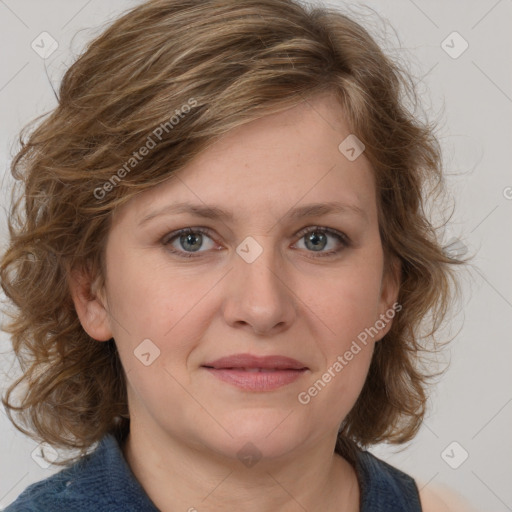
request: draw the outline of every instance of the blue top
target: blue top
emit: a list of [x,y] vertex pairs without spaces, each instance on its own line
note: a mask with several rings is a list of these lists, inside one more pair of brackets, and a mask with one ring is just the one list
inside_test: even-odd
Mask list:
[[[29,485],[4,512],[155,512],[159,511],[135,477],[127,463],[116,438],[111,434],[107,434],[100,442],[95,451],[83,457],[74,464],[43,480]],[[360,486],[361,505],[360,512],[421,512],[418,489],[412,478],[366,451],[357,451],[356,471]]]

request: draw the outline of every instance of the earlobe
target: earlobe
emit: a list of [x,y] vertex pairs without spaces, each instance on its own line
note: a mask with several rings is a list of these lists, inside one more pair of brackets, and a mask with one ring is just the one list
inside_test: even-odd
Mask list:
[[103,296],[103,289],[97,290],[95,286],[95,282],[86,271],[75,269],[68,273],[68,280],[70,291],[78,317],[83,328],[92,338],[98,341],[106,341],[112,338],[112,333],[108,316],[108,312],[106,300]]

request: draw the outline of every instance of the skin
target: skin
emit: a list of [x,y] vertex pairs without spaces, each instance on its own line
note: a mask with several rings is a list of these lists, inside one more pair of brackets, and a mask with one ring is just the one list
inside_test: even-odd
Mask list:
[[448,488],[445,486],[439,486],[428,484],[423,485],[419,483],[421,503],[424,512],[481,512],[468,503],[463,497],[453,490]]
[[[297,400],[298,393],[305,391],[346,351],[361,332],[370,327],[398,300],[399,272],[384,273],[383,252],[378,227],[376,193],[372,170],[364,154],[350,162],[337,147],[352,132],[333,96],[322,94],[282,113],[267,116],[228,133],[167,182],[137,195],[115,212],[106,247],[106,283],[103,289],[95,287],[93,276],[75,273],[70,286],[80,321],[89,335],[100,342],[114,337],[127,378],[131,431],[123,450],[131,469],[157,507],[162,510],[219,511],[234,506],[249,511],[359,511],[359,491],[353,466],[333,451],[339,425],[353,406],[364,384],[374,347],[391,327],[391,321],[315,396],[305,406]],[[201,367],[205,362],[236,353],[288,356],[299,360],[309,369],[296,381],[271,392],[244,391],[217,379]],[[232,220],[207,219],[187,214],[160,215],[138,226],[143,217],[167,205],[184,202],[219,206],[235,213]],[[291,221],[283,216],[294,207],[332,201],[357,204],[365,216],[338,212]],[[191,259],[170,252],[191,253],[190,246],[166,235],[184,227],[211,229]],[[348,247],[330,233],[317,253],[304,237],[317,226],[334,229],[349,237]],[[146,367],[133,353],[145,338],[159,347],[160,355]],[[256,260],[249,264],[235,250],[250,235],[263,250]],[[250,441],[262,458],[250,468],[241,463],[236,453]],[[321,256],[332,249],[340,249],[336,255]]]

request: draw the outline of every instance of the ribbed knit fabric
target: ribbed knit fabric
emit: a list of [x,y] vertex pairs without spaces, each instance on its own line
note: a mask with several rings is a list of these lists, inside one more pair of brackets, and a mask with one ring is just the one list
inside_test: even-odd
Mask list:
[[411,477],[394,467],[379,459],[369,452],[360,450],[356,464],[356,470],[361,492],[361,503],[360,512],[422,512],[418,489],[415,482]]
[[6,508],[3,512],[146,512],[159,512],[133,474],[125,459],[117,440],[113,435],[108,434],[100,442],[95,451],[87,455],[71,466],[41,481],[28,486],[13,503]]
[[[87,455],[71,466],[41,481],[28,486],[8,508],[4,512],[159,512],[135,477],[127,463],[116,438],[109,433],[101,441],[95,451]],[[418,490],[414,481],[411,477],[365,451],[359,451],[356,468],[361,490],[361,512],[421,512]]]

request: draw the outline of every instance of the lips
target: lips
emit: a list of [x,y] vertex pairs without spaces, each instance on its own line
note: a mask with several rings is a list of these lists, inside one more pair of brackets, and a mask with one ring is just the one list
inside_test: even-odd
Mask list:
[[285,356],[267,356],[261,357],[248,354],[237,354],[209,362],[202,365],[211,375],[222,381],[247,391],[253,391],[260,392],[273,390],[291,383],[301,377],[308,369],[302,362]]
[[203,366],[215,369],[243,369],[247,371],[266,371],[289,370],[300,370],[307,369],[306,365],[294,359],[284,356],[255,356],[248,354],[237,354],[230,356],[224,357],[211,362],[205,363]]

